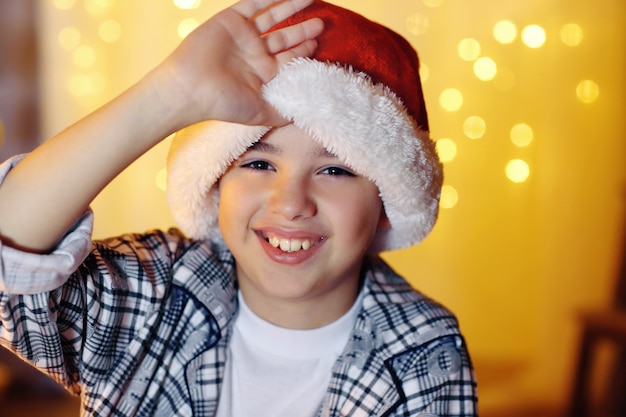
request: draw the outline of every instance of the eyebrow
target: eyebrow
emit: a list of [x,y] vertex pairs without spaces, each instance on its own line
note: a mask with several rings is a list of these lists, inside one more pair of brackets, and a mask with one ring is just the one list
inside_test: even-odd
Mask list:
[[271,144],[262,141],[258,141],[252,145],[246,150],[251,151],[256,151],[273,154],[280,154],[282,153],[281,149]]
[[[259,141],[249,147],[248,151],[252,150],[262,152],[278,155],[281,155],[283,152],[281,148],[270,143]],[[337,156],[325,148],[320,146],[316,151],[310,153],[310,157],[322,157],[337,158]]]

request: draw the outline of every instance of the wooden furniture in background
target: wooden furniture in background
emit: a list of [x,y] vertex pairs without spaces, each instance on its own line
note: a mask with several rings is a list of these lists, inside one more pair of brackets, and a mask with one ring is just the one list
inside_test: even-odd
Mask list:
[[36,0],[0,0],[0,160],[4,160],[10,156],[20,153],[28,152],[39,144],[38,78],[36,28]]
[[[613,306],[602,311],[589,311],[582,314],[580,318],[581,328],[581,340],[579,355],[569,407],[568,417],[626,417],[626,222],[625,228],[620,270],[619,270]],[[598,354],[603,346],[611,347],[613,353],[608,371],[603,386],[605,387],[600,394],[602,398],[596,398],[600,403],[593,406],[592,396],[594,371],[598,362]]]

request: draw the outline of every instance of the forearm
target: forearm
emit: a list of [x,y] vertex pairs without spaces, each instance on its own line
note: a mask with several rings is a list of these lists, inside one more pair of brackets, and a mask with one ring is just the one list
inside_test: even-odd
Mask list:
[[0,234],[5,244],[37,252],[45,252],[51,249],[66,232],[100,191],[118,174],[138,157],[169,134],[181,127],[182,122],[177,119],[181,102],[161,70],[155,70],[134,86],[111,102],[52,138],[21,161],[8,175],[0,188]]

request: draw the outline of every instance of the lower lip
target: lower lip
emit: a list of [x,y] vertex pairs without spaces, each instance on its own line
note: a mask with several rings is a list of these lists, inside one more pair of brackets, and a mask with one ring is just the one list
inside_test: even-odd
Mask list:
[[319,242],[307,250],[301,250],[293,252],[286,252],[274,247],[268,242],[264,238],[260,237],[260,242],[263,249],[270,259],[277,263],[288,265],[296,265],[304,262],[311,258],[320,248],[324,242]]

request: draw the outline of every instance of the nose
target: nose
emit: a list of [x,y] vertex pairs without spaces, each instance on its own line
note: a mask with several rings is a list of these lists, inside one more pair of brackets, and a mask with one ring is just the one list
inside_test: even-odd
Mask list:
[[278,214],[288,220],[296,220],[310,217],[315,215],[317,210],[311,184],[306,179],[285,175],[275,181],[273,185],[269,202],[269,208],[272,213]]

